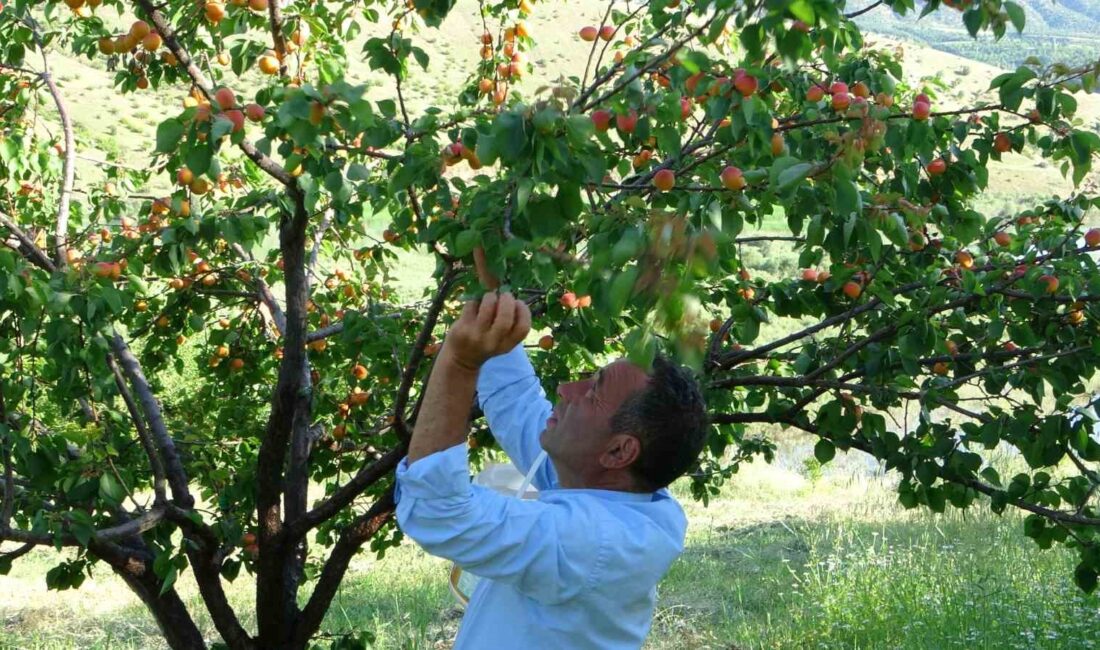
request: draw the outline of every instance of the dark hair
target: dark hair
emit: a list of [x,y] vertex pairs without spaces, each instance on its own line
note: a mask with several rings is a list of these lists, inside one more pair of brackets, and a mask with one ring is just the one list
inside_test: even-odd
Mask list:
[[642,446],[639,456],[630,469],[644,490],[652,491],[665,487],[689,470],[696,462],[705,443],[708,427],[705,405],[699,385],[691,371],[675,364],[663,356],[658,356],[654,362],[647,386],[628,398],[613,415],[611,421],[611,433],[628,433],[637,437]]

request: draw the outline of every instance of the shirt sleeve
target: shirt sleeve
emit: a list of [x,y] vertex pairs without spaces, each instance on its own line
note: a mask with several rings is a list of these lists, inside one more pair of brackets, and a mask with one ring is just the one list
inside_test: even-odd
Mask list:
[[[493,434],[519,471],[526,475],[542,450],[539,439],[552,412],[552,408],[521,343],[509,352],[490,359],[480,369],[477,384],[477,399]],[[558,478],[550,460],[548,458],[535,475],[533,483],[538,490],[558,488]]]
[[591,512],[576,504],[564,503],[551,504],[506,496],[470,484],[465,445],[457,445],[420,459],[410,466],[405,458],[397,468],[396,514],[401,530],[431,554],[451,560],[472,574],[512,585],[522,593],[544,604],[559,604],[576,596],[594,584],[602,565],[606,563],[604,537]]

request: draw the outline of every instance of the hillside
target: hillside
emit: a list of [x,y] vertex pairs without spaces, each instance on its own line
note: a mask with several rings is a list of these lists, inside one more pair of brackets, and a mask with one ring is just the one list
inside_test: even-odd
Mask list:
[[[959,14],[952,11],[940,11],[919,19],[920,2],[917,11],[902,17],[882,7],[856,18],[856,22],[867,31],[913,41],[947,52],[1005,68],[1014,68],[1033,55],[1046,62],[1063,62],[1079,64],[1096,61],[1100,55],[1094,37],[1100,30],[1100,0],[1014,0],[1025,9],[1026,25],[1024,33],[1020,35],[1010,28],[1001,42],[982,34],[976,41],[966,31]],[[860,0],[853,8],[870,5],[869,0]]]
[[[113,74],[106,70],[102,57],[92,60],[55,57],[55,73],[75,115],[80,156],[79,174],[93,179],[101,174],[92,160],[112,159],[133,167],[148,167],[156,126],[163,115],[176,113],[186,90],[181,88],[121,96],[112,86]],[[878,47],[901,48],[908,84],[928,86],[942,108],[970,106],[989,97],[984,93],[990,80],[1002,69],[964,56],[932,49],[901,33],[909,31],[933,41],[936,28],[951,36],[936,44],[950,50],[955,39],[975,45],[963,31],[956,15],[931,16],[918,23],[914,17],[902,19],[879,7],[859,19],[866,29],[882,31],[868,34],[868,40]],[[523,82],[529,90],[583,73],[589,47],[574,36],[581,25],[597,22],[607,5],[604,0],[575,0],[541,4],[527,22],[538,45],[528,54],[535,71]],[[473,68],[478,56],[477,34],[482,30],[475,0],[462,0],[439,30],[428,30],[419,35],[420,45],[431,55],[428,73],[414,75],[405,92],[412,105],[428,99],[447,109],[465,81],[461,73]],[[992,191],[981,207],[995,211],[1015,205],[1019,200],[1069,190],[1069,185],[1054,168],[1038,166],[1027,156],[1011,156],[993,170]],[[1044,38],[1083,38],[1083,30],[1100,27],[1100,0],[1071,0],[1055,5],[1045,0],[1028,0],[1028,36],[1020,40],[1040,48]],[[393,95],[391,80],[370,70],[363,62],[349,65],[349,79],[372,85],[371,93],[379,99]],[[1084,125],[1100,130],[1100,96],[1081,97],[1080,114]],[[261,81],[254,72],[235,85],[242,90]],[[1071,24],[1077,32],[1049,36]],[[164,189],[168,180],[162,175],[155,182]],[[357,45],[348,48],[353,57],[361,48]]]

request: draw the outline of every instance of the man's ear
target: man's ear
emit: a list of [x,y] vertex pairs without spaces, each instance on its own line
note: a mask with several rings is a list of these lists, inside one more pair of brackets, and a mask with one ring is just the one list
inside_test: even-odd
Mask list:
[[625,469],[635,462],[639,456],[641,451],[640,441],[635,436],[628,434],[615,434],[609,441],[600,458],[600,465],[606,469]]

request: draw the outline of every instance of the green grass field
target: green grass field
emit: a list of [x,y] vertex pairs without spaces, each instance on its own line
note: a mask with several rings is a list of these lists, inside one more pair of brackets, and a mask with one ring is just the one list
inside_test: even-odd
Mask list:
[[[1019,516],[998,517],[980,508],[941,515],[901,509],[891,491],[892,480],[854,454],[819,469],[804,439],[786,439],[776,463],[747,465],[706,508],[676,486],[690,518],[688,548],[660,586],[658,607],[646,649],[853,648],[939,649],[944,648],[1100,648],[1100,597],[1081,595],[1071,583],[1073,559],[1062,551],[1042,551],[1022,535]],[[46,592],[43,575],[51,565],[51,554],[44,552],[18,564],[0,583],[0,647],[39,650],[67,648],[138,649],[162,647],[155,624],[123,583],[103,568],[77,592]],[[357,559],[325,622],[325,632],[367,631],[375,635],[377,649],[431,649],[448,647],[462,616],[446,586],[447,564],[407,544],[378,561],[365,554]],[[244,577],[230,586],[231,600],[246,619],[254,594]],[[182,593],[196,611],[202,609],[193,583],[181,579]],[[201,617],[201,627],[212,639],[216,635],[208,618]]]

